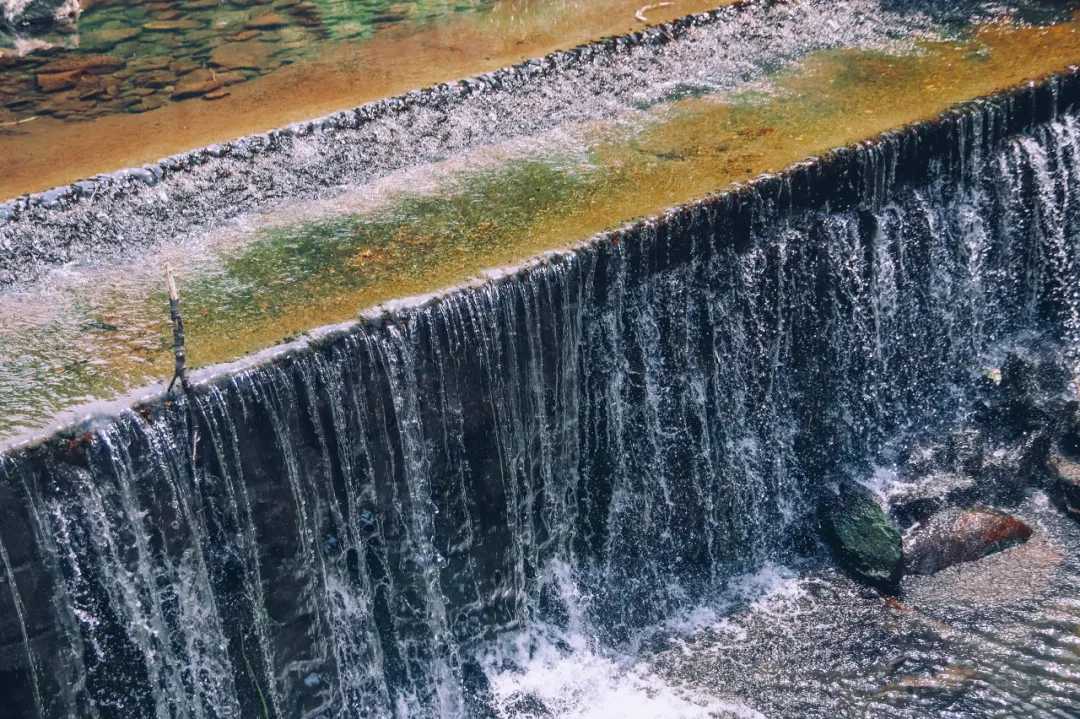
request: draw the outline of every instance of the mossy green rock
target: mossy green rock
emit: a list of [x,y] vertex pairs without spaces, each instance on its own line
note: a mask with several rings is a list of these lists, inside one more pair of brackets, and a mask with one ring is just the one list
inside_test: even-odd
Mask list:
[[823,527],[826,539],[837,553],[847,569],[858,578],[884,590],[895,589],[902,574],[902,537],[886,515],[876,496],[868,489],[857,483],[845,480],[823,502]]

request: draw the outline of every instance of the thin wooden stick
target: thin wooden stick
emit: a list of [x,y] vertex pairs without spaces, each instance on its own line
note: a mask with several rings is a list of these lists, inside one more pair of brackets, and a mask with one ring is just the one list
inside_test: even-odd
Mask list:
[[173,347],[175,363],[174,368],[174,374],[166,393],[170,393],[178,379],[187,400],[192,438],[192,460],[195,461],[198,441],[198,427],[193,388],[190,383],[186,366],[186,352],[183,323],[179,305],[180,299],[171,265],[167,262],[165,268],[169,299],[170,317],[172,325],[174,343]]
[[635,18],[643,23],[648,23],[645,13],[651,10],[660,8],[669,7],[674,3],[671,2],[663,2],[644,6],[635,12]]
[[170,317],[172,325],[174,342],[173,346],[175,362],[174,374],[167,391],[171,392],[178,378],[185,393],[189,394],[190,387],[186,367],[186,353],[183,322],[179,307],[179,296],[171,264],[166,263],[166,278],[169,296]]

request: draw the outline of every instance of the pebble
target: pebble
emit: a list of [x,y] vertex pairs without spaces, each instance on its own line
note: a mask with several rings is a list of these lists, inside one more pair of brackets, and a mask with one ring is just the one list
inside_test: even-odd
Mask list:
[[190,30],[198,28],[202,26],[199,22],[192,20],[157,20],[145,23],[142,27],[148,30],[160,32],[170,32],[184,30]]
[[221,80],[226,86],[232,85],[246,81],[248,77],[237,71],[226,71],[217,73],[217,78]]
[[283,16],[274,12],[270,12],[261,15],[248,21],[245,26],[249,29],[259,30],[277,28],[289,24],[289,20]]
[[212,74],[207,72],[193,72],[182,79],[176,84],[172,96],[172,100],[180,100],[200,96],[218,89],[222,86],[223,82]]
[[158,58],[143,59],[130,63],[129,68],[139,71],[150,70],[160,70],[169,67],[170,61],[169,57],[162,57]]
[[88,33],[81,36],[83,46],[92,48],[105,49],[110,49],[120,43],[138,36],[142,31],[141,27],[106,30],[100,30]]
[[274,45],[255,41],[246,41],[226,44],[214,49],[209,58],[209,64],[216,66],[234,70],[247,68],[252,69],[259,69],[265,66],[268,62],[270,54],[276,49]]
[[161,88],[176,82],[176,76],[172,73],[162,70],[158,70],[136,75],[134,82],[140,86],[150,88]]
[[85,55],[68,57],[49,62],[36,69],[39,74],[62,73],[75,71],[80,72],[105,73],[116,71],[124,67],[126,63],[123,59],[106,55]]
[[38,87],[44,92],[50,93],[75,87],[83,72],[76,70],[72,71],[46,74],[38,74],[37,80]]
[[168,67],[170,71],[177,75],[185,75],[202,67],[200,64],[189,61],[177,61],[169,63]]

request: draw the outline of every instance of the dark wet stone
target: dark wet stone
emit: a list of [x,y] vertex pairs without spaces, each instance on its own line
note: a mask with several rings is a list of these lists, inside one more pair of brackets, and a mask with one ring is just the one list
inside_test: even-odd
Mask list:
[[1053,494],[1066,512],[1080,522],[1080,463],[1063,455],[1059,452],[1055,452],[1050,459],[1049,466],[1054,483]]
[[891,591],[897,586],[902,574],[902,537],[889,519],[875,494],[863,485],[844,479],[829,491],[822,504],[822,525],[824,537],[848,570],[858,578],[874,586]]
[[969,475],[940,472],[936,472],[927,475],[910,484],[889,498],[889,512],[901,527],[909,526],[947,508],[971,503],[978,488],[975,478]]
[[31,0],[25,3],[0,4],[0,28],[7,27],[38,27],[47,26],[72,17],[78,12],[79,4],[73,0]]
[[1009,514],[998,510],[982,508],[966,509],[952,508],[935,514],[913,530],[904,539],[904,563],[906,571],[912,574],[933,574],[950,566],[964,562],[974,561],[1024,542],[1031,536],[1032,530],[1024,522]]

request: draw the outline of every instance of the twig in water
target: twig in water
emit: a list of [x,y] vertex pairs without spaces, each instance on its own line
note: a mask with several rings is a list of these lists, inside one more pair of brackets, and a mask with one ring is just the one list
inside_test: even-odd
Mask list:
[[648,23],[645,13],[648,11],[665,7],[669,7],[674,4],[671,2],[660,2],[662,3],[647,5],[636,11],[635,16],[636,19],[643,23]]
[[18,126],[32,121],[38,119],[38,116],[31,116],[31,117],[18,120],[0,123],[0,127],[7,127]]
[[166,394],[172,391],[173,387],[179,378],[182,389],[187,399],[192,437],[192,462],[195,460],[198,441],[198,428],[194,392],[189,380],[186,365],[186,353],[183,322],[179,307],[179,295],[170,263],[166,263],[166,278],[169,296],[170,316],[173,332],[174,343],[173,347],[175,361],[173,377],[167,389]]

